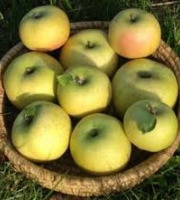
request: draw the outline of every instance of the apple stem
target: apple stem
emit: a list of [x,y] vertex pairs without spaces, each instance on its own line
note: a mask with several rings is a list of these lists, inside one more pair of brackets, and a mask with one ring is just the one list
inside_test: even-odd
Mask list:
[[95,45],[91,42],[89,40],[86,45],[87,48],[90,49],[94,48]]
[[138,75],[140,78],[144,78],[147,79],[152,77],[152,76],[151,72],[147,71],[140,71],[139,70]]
[[76,84],[82,85],[86,83],[88,81],[82,77],[76,76],[72,74],[66,74],[65,72],[65,74],[58,76],[57,77],[58,82],[63,86],[65,86],[71,82],[78,83]]
[[146,107],[149,112],[154,115],[157,115],[158,111],[158,108],[149,104],[147,104]]
[[25,70],[25,74],[32,74],[35,70],[35,68],[33,67],[27,67]]
[[134,14],[130,14],[130,21],[132,22],[136,22],[136,18],[137,19],[135,15]]
[[34,13],[33,15],[34,19],[38,19],[42,17],[42,14],[40,13]]
[[75,82],[79,84],[80,85],[81,85],[85,84],[86,80],[86,79],[78,77],[79,76],[75,76],[74,78]]

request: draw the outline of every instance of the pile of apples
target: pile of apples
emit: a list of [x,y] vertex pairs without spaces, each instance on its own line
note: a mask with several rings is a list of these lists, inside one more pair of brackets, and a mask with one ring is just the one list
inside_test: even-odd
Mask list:
[[[25,15],[20,22],[19,31],[20,39],[29,51],[15,58],[8,66],[3,75],[3,85],[9,101],[20,111],[13,123],[11,134],[12,142],[17,151],[27,158],[35,162],[45,162],[59,159],[69,148],[73,160],[82,169],[93,174],[107,174],[121,170],[127,165],[131,158],[133,145],[143,151],[156,152],[169,147],[175,139],[178,128],[178,121],[173,109],[178,96],[178,83],[172,70],[163,64],[146,57],[151,55],[160,45],[161,37],[161,30],[158,20],[151,14],[144,10],[133,8],[120,11],[111,21],[107,32],[99,29],[84,29],[70,36],[70,23],[66,14],[58,7],[47,5],[34,8]],[[59,51],[59,60],[51,55],[51,51]],[[120,64],[119,59],[123,57],[127,59],[125,64]]]

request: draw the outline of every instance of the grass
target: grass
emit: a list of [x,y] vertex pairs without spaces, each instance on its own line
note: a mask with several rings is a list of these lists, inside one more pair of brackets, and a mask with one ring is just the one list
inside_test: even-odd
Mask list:
[[[21,19],[27,11],[34,7],[39,5],[50,4],[61,6],[69,16],[71,22],[90,20],[111,20],[116,13],[125,8],[134,7],[145,9],[155,14],[160,22],[162,29],[162,37],[174,50],[180,56],[180,4],[168,6],[162,6],[160,7],[152,6],[152,1],[140,0],[133,1],[131,0],[98,0],[100,1],[92,0],[63,0],[59,1],[55,0],[13,0],[1,0],[0,3],[0,58],[4,55],[7,50],[19,41],[18,30],[18,26]],[[129,190],[119,193],[97,198],[90,198],[96,200],[139,200],[180,200],[180,155],[177,151],[175,154],[165,166],[150,178],[146,180],[141,184]],[[34,181],[27,179],[23,175],[15,172],[8,160],[4,162],[0,162],[0,200],[48,200],[53,195],[52,191],[43,188]]]

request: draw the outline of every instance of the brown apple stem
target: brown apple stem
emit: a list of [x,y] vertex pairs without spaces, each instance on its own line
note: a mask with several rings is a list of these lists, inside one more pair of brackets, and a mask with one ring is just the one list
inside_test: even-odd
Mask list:
[[79,84],[80,85],[81,85],[85,84],[87,80],[81,77],[77,76],[75,77],[74,78],[75,82]]
[[87,48],[90,49],[94,48],[95,45],[91,42],[89,40],[86,45]]
[[27,67],[25,70],[25,74],[31,74],[35,71],[35,67]]
[[34,19],[38,19],[42,17],[42,14],[40,13],[34,13],[33,15]]
[[158,108],[149,104],[147,104],[146,107],[149,112],[154,115],[157,115],[158,111]]
[[136,16],[134,14],[130,14],[130,20],[131,22],[135,22],[136,20]]
[[139,71],[138,74],[139,77],[142,78],[146,78],[147,79],[152,77],[152,76],[151,72],[147,71]]

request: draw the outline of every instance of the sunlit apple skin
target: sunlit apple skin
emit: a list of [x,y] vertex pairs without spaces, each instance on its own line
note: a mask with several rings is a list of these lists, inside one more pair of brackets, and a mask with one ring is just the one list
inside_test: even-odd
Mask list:
[[23,108],[30,103],[37,100],[45,100],[54,102],[56,99],[56,87],[57,85],[56,76],[62,74],[64,70],[61,65],[56,59],[49,55],[45,53],[35,52],[28,52],[16,58],[8,65],[6,70],[3,75],[3,85],[8,98],[13,105],[19,109]]
[[148,100],[141,100],[131,105],[128,109],[124,116],[123,125],[124,123],[124,130],[127,136],[132,143],[140,149],[152,152],[156,152],[164,149],[170,146],[174,140],[177,134],[178,128],[178,121],[176,116],[172,108],[165,104],[160,101],[147,99]]
[[129,61],[120,67],[114,76],[112,81],[113,95],[112,100],[116,111],[121,118],[129,106],[133,103],[139,100],[147,98],[151,98],[160,100],[165,103],[171,107],[175,105],[178,95],[178,85],[177,80],[172,70],[163,64],[146,58],[142,58],[140,59],[136,59]]
[[122,123],[116,118],[106,114],[98,113],[93,114],[89,115],[80,120],[73,130],[70,141],[70,148],[71,154],[76,164],[80,167],[86,171],[90,173],[99,175],[100,174],[109,174],[122,169],[126,166],[130,158],[131,152],[131,143],[127,138],[122,127]]
[[16,149],[20,153],[27,158],[34,161],[40,162],[54,160],[60,157],[64,154],[67,149],[69,145],[71,130],[71,120],[67,113],[59,106],[53,103],[44,101],[37,101],[30,104],[21,111],[16,118],[13,124],[12,129],[12,142]]
[[50,5],[44,5],[46,6],[41,6],[34,8],[27,13],[22,19],[20,22],[19,29],[19,34],[20,38],[25,46],[30,49],[32,50],[39,51],[52,51],[62,46],[67,40],[69,36],[70,32],[70,23],[68,17],[64,11],[57,7]]
[[104,111],[110,103],[112,96],[112,89],[110,80],[106,74],[99,69],[95,67],[82,65],[78,66],[74,66],[69,68],[61,75],[57,77],[58,81],[57,92],[57,98],[59,103],[65,110],[68,114],[74,117],[82,117],[91,113]]
[[65,68],[76,65],[88,65],[95,66],[102,70],[104,72],[109,76],[112,76],[116,70],[118,66],[118,56],[114,51],[109,44],[107,36],[107,33],[101,30],[97,29],[86,29],[81,31],[80,31],[69,38],[67,42],[65,44],[61,49],[60,54],[60,61]]
[[116,15],[111,21],[109,27],[108,35],[109,41],[112,47],[116,53],[126,58],[132,58],[130,59],[145,57],[151,55],[157,49],[160,44],[161,36],[161,28],[159,23],[155,16],[147,11],[135,8],[130,8],[119,12]]

